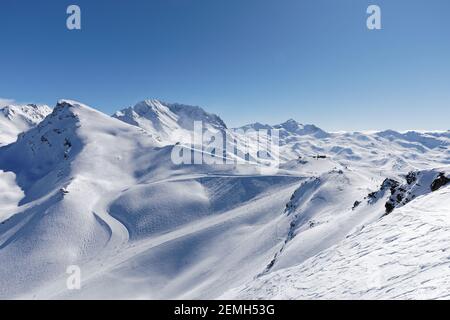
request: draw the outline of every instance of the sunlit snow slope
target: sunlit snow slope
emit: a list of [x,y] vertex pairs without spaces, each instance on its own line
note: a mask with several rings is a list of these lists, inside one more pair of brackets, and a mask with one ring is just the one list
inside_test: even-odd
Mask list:
[[[9,144],[0,147],[0,298],[66,299],[99,298],[148,299],[188,299],[230,297],[259,298],[319,298],[414,297],[418,284],[436,281],[434,273],[410,271],[445,257],[445,253],[427,255],[430,236],[444,243],[450,160],[450,132],[423,132],[329,133],[313,125],[303,125],[293,120],[277,125],[252,124],[236,130],[228,128],[219,117],[197,107],[146,100],[111,117],[76,101],[61,100],[49,115],[16,130],[25,130],[15,142],[2,124],[0,137]],[[178,143],[192,149],[193,156],[206,156],[198,145],[190,144],[195,121],[203,121],[203,132],[220,132],[237,140],[247,139],[243,131],[251,129],[279,130],[280,140],[280,169],[269,174],[259,170],[252,162],[245,164],[174,164],[171,155]],[[367,283],[362,270],[366,264],[366,253],[377,261],[370,265],[390,276],[380,286],[391,285],[393,290],[364,289],[359,282]],[[80,266],[82,273],[82,290],[68,290],[66,268],[71,265]],[[413,259],[415,253],[419,258],[391,268],[389,264],[404,258]],[[412,281],[395,284],[395,270]],[[256,135],[248,138],[250,151],[256,149]],[[362,276],[348,280],[344,278],[354,270]],[[325,283],[327,277],[336,279],[335,286]],[[437,298],[440,290],[430,290]],[[316,267],[314,275],[308,271]]]
[[361,231],[351,235],[344,241],[330,248],[294,267],[281,270],[254,280],[242,287],[230,291],[220,298],[261,299],[448,299],[450,295],[450,261],[449,257],[450,239],[449,235],[450,225],[450,188],[446,187],[430,195],[421,197],[399,209],[395,213],[369,225]]
[[8,144],[15,141],[17,138],[18,134],[28,130],[36,125],[44,119],[47,115],[51,113],[51,109],[47,106],[43,105],[38,105],[30,104],[28,105],[10,105],[0,108],[0,146]]

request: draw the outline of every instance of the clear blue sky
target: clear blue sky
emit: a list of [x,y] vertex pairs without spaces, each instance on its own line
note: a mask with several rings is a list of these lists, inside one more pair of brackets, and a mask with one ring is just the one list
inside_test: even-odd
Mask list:
[[[77,99],[108,113],[147,98],[157,98],[167,101],[199,105],[218,114],[232,127],[256,121],[276,124],[292,117],[303,123],[313,123],[327,130],[398,129],[450,129],[450,0],[145,0],[57,0],[0,0],[0,98],[9,98],[21,102],[39,102],[54,105],[58,98]],[[366,9],[370,3],[381,6],[383,31],[369,31],[366,27]],[[66,30],[66,9],[69,4],[78,4],[82,11],[82,31]]]

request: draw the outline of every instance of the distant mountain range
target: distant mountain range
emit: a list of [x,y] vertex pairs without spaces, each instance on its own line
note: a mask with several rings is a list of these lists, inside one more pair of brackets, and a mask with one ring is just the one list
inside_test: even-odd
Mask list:
[[[147,100],[109,116],[79,102],[61,99],[54,108],[34,105],[8,106],[0,109],[0,286],[0,298],[67,299],[121,298],[132,299],[268,298],[347,298],[444,297],[450,271],[446,266],[445,240],[450,238],[450,219],[448,215],[450,159],[450,132],[387,131],[370,133],[351,132],[329,133],[313,125],[303,125],[292,119],[277,125],[255,123],[238,128],[229,128],[220,117],[198,107]],[[202,121],[204,131],[221,132],[237,140],[247,139],[249,151],[258,144],[258,136],[244,137],[245,131],[278,130],[280,139],[279,160],[279,170],[273,174],[262,174],[250,163],[179,165],[172,162],[171,154],[177,144],[186,145],[195,156],[205,156],[205,151],[189,143],[195,121]],[[82,289],[73,291],[66,288],[66,268],[76,264],[82,269]]]

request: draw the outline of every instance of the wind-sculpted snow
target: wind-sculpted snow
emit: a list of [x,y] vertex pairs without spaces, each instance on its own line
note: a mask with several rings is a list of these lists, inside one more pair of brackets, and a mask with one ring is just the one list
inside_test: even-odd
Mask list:
[[[0,229],[0,257],[2,264],[0,271],[0,297],[12,298],[30,292],[63,274],[67,266],[91,259],[105,250],[105,246],[112,238],[111,233],[120,230],[111,226],[106,228],[102,220],[107,221],[108,215],[95,205],[108,193],[129,183],[133,183],[133,169],[128,167],[129,160],[144,146],[151,148],[157,144],[145,133],[79,103],[68,101],[61,101],[49,116],[36,127],[21,135],[16,143],[0,148],[0,169],[4,172],[1,177],[4,184],[5,173],[16,176],[17,186],[12,186],[10,191],[21,189],[25,195],[18,201],[17,196],[13,197],[15,205],[7,209],[2,205],[2,223]],[[122,145],[119,149],[112,151],[115,144]]]
[[[329,133],[313,125],[303,125],[293,120],[277,125],[252,124],[236,130],[228,128],[220,118],[197,107],[147,100],[110,117],[79,102],[61,99],[49,115],[34,118],[15,141],[0,148],[0,298],[70,299],[87,298],[170,298],[218,298],[228,291],[226,297],[266,298],[416,297],[405,282],[409,276],[438,288],[436,273],[443,267],[445,237],[449,237],[444,214],[448,207],[449,132],[429,132]],[[173,150],[191,136],[194,121],[202,121],[204,131],[222,132],[233,139],[249,141],[246,158],[257,151],[257,130],[279,130],[281,148],[270,156],[280,158],[276,173],[264,173],[251,161],[245,163],[207,164],[173,163]],[[352,273],[363,275],[366,265],[379,265],[389,276],[385,282],[389,289],[364,289]],[[66,267],[76,265],[82,269],[82,290],[68,291],[66,285]],[[186,143],[192,156],[202,157],[207,153],[196,145]],[[0,128],[0,140],[6,136],[3,124]],[[437,298],[442,290],[429,290]],[[335,279],[334,285],[327,284],[326,279]],[[375,257],[375,263],[369,263],[368,256]],[[395,281],[398,269],[400,282]]]
[[152,183],[140,184],[125,191],[112,203],[109,212],[126,225],[133,239],[142,238],[170,231],[182,225],[191,223],[206,217],[221,214],[243,205],[253,200],[269,189],[297,182],[299,178],[286,176],[274,177],[269,176],[263,177],[222,175],[185,177],[185,179],[165,180]]
[[450,279],[449,256],[450,239],[449,235],[450,221],[450,189],[447,187],[425,197],[420,198],[397,210],[393,214],[367,226],[359,232],[349,236],[346,240],[322,252],[301,264],[266,275],[242,287],[231,290],[220,298],[259,299],[448,299],[450,295],[449,283]]

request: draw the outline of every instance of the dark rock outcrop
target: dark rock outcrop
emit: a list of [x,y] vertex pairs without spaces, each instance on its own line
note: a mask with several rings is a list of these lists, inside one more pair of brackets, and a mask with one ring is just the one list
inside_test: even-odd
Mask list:
[[430,187],[433,192],[438,190],[449,183],[450,183],[450,178],[446,177],[445,174],[446,173],[440,172],[438,176],[432,183]]

